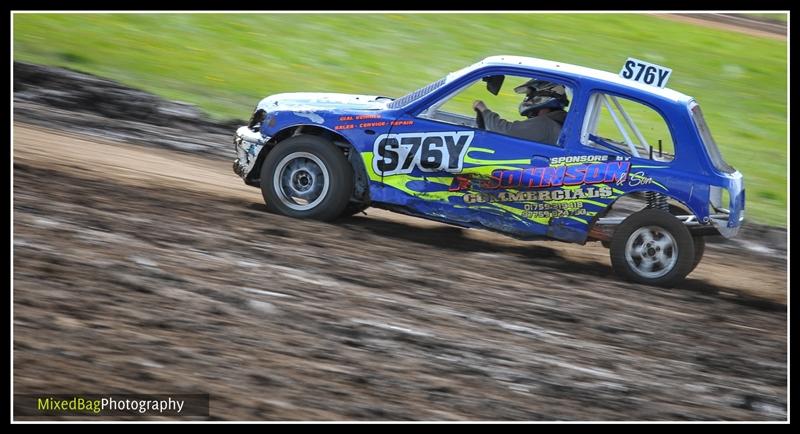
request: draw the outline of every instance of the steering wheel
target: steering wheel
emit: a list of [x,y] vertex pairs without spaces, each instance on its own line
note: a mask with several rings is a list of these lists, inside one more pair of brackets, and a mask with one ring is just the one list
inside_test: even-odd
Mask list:
[[485,130],[485,123],[482,114],[482,112],[477,109],[475,109],[476,113],[476,124],[479,129]]

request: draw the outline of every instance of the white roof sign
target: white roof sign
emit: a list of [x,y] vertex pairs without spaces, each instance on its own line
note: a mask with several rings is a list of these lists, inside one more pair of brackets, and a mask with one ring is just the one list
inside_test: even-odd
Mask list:
[[668,68],[658,65],[633,58],[628,58],[619,74],[623,78],[660,88],[664,88],[671,74],[672,70]]

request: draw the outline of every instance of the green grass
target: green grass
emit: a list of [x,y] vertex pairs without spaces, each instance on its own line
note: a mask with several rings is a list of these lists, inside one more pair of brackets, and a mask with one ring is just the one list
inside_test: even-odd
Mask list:
[[698,99],[726,159],[744,173],[748,194],[747,217],[763,223],[786,226],[787,164],[787,43],[783,41],[683,23],[640,14],[158,14],[14,14],[14,59],[39,63],[59,65],[104,76],[165,97],[194,103],[216,118],[247,118],[258,99],[271,93],[299,91],[325,91],[399,96],[489,55],[508,54],[538,57],[618,72],[628,55],[673,68],[669,86]]

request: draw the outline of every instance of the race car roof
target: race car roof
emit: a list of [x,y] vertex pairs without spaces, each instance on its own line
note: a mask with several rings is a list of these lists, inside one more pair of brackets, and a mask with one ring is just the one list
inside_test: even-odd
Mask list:
[[588,77],[597,80],[608,82],[665,98],[674,101],[689,101],[691,97],[668,88],[660,88],[639,83],[632,80],[625,79],[615,74],[606,71],[564,63],[529,57],[501,55],[488,57],[474,64],[453,73],[453,77],[462,75],[484,66],[518,66],[529,67],[533,69]]

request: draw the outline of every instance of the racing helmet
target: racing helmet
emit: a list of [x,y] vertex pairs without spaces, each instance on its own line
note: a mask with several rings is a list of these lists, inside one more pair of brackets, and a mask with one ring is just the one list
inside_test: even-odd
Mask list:
[[569,103],[564,85],[537,79],[531,79],[525,83],[514,88],[514,92],[526,95],[519,107],[519,113],[523,116],[535,116],[541,108],[564,109]]

